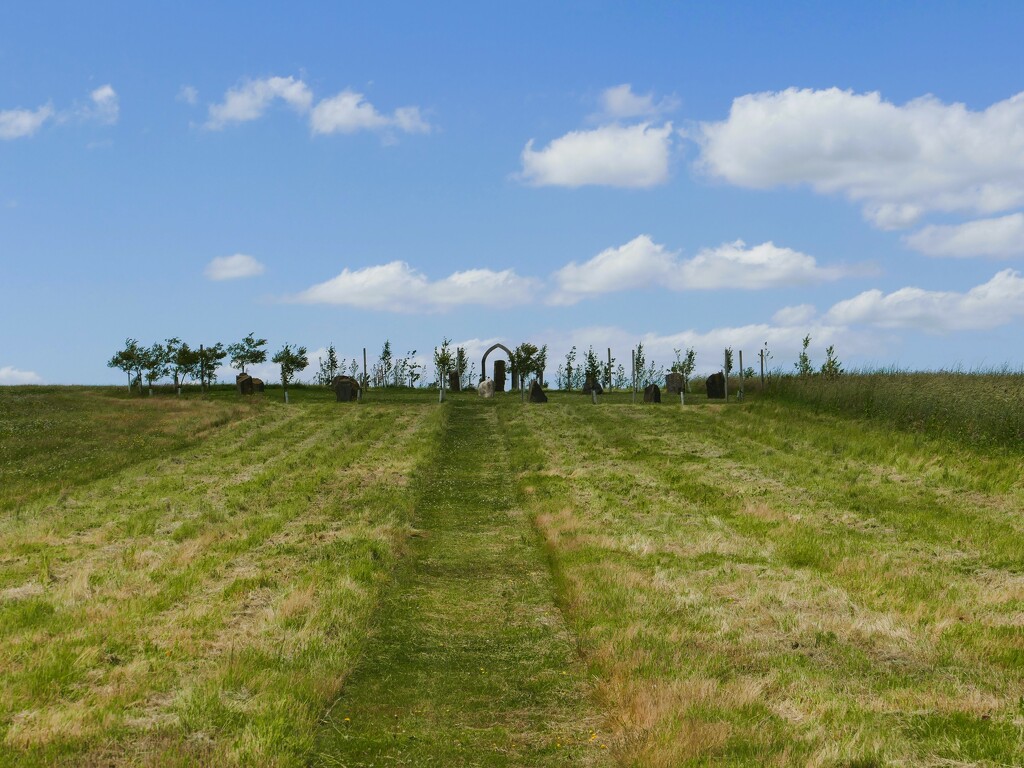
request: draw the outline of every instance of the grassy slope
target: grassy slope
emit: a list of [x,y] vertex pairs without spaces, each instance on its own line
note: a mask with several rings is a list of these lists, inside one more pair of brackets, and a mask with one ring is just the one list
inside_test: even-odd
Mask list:
[[305,763],[319,717],[340,688],[359,650],[378,590],[406,541],[412,506],[407,480],[415,464],[433,450],[437,409],[406,403],[365,408],[316,405],[256,408],[255,414],[187,446],[54,496],[42,497],[0,520],[0,765],[112,763],[296,765]]
[[1024,759],[1024,687],[1019,674],[1024,656],[1024,551],[1021,547],[1022,465],[1019,453],[988,455],[846,419],[766,402],[737,406],[589,406],[580,396],[555,396],[547,407],[503,409],[520,491],[530,502],[560,580],[563,605],[599,685],[616,756],[624,766],[680,766],[722,761],[731,765],[1017,765]]

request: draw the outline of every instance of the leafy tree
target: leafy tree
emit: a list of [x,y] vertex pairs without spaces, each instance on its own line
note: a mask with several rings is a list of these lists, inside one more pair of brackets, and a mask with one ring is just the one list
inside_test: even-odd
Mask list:
[[353,358],[349,368],[349,374],[351,378],[358,379],[360,367],[357,359]]
[[514,349],[511,356],[511,365],[513,377],[513,388],[515,388],[517,378],[519,387],[525,387],[528,379],[532,373],[543,384],[543,372],[546,366],[547,346],[539,347],[530,343],[524,342]]
[[[465,348],[457,346],[456,350],[454,366],[458,374],[461,389],[472,385],[471,376],[467,381],[467,374],[469,366],[468,359],[466,353]],[[515,385],[514,371],[513,373],[513,389]]]
[[575,379],[576,375],[575,368],[577,353],[576,346],[572,347],[565,357],[564,375],[560,376],[559,387],[561,389],[570,390],[574,388]]
[[176,338],[168,340],[166,346],[168,353],[168,359],[176,390],[189,378],[196,379],[200,377],[201,363],[200,351],[191,349],[187,343],[180,343]]
[[374,366],[372,379],[373,378],[375,386],[385,387],[389,385],[393,374],[394,366],[394,358],[391,346],[390,341],[386,340],[383,346],[377,362]]
[[149,390],[149,394],[152,395],[152,388],[154,383],[170,373],[170,363],[167,348],[159,343],[155,343],[150,347],[143,350],[141,363]]
[[591,380],[595,382],[600,381],[601,375],[601,364],[599,359],[592,346],[590,345],[584,359],[584,380]]
[[672,372],[680,373],[684,379],[684,385],[688,393],[690,390],[690,380],[695,370],[695,362],[696,354],[694,348],[688,347],[683,356],[680,349],[674,349],[676,359],[671,368]]
[[602,363],[602,380],[605,386],[610,389],[613,387],[614,376],[615,370],[614,365],[616,360],[613,356],[608,361]]
[[128,387],[130,392],[134,379],[141,380],[143,365],[142,355],[144,350],[134,338],[128,338],[125,342],[125,347],[116,353],[107,363],[108,367],[120,369],[128,375],[129,379]]
[[839,377],[843,372],[841,363],[836,357],[834,349],[834,345],[830,345],[826,350],[826,360],[821,369],[821,373],[824,379],[829,380],[833,380]]
[[227,346],[227,352],[231,360],[231,367],[240,369],[242,373],[246,373],[246,366],[260,364],[266,361],[267,353],[264,348],[267,344],[267,339],[256,339],[251,331],[247,336],[237,343]]
[[726,377],[733,371],[733,357],[734,355],[732,347],[727,347],[724,352],[724,365],[723,367]]
[[624,366],[620,363],[615,369],[613,384],[615,389],[626,389],[629,383]]
[[803,378],[808,378],[813,375],[814,370],[809,357],[808,350],[811,339],[809,334],[803,339],[802,346],[802,350],[795,365],[796,370],[798,375]]
[[450,345],[452,339],[445,337],[440,348],[435,347],[433,357],[435,368],[435,372],[438,388],[447,388],[447,377],[449,372],[453,369],[454,361]]
[[209,389],[216,381],[217,377],[216,372],[221,363],[229,354],[222,343],[218,342],[211,346],[200,346],[199,355],[200,377],[200,386]]
[[634,389],[643,388],[645,385],[643,381],[646,375],[646,361],[644,349],[642,343],[638,343],[635,351],[634,360],[634,378],[633,385]]
[[334,345],[331,343],[327,349],[326,358],[320,360],[318,373],[316,379],[318,384],[324,386],[328,386],[338,373],[339,367],[339,362]]
[[280,366],[281,381],[285,394],[285,399],[287,403],[287,388],[296,373],[300,372],[308,366],[307,349],[303,346],[292,347],[292,345],[286,343],[272,358],[272,362]]

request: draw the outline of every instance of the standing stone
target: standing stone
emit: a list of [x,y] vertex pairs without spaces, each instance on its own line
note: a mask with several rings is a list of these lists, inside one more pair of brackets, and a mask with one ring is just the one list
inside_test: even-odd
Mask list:
[[534,381],[531,386],[530,390],[529,399],[531,403],[544,403],[548,401],[547,397],[538,381]]
[[495,386],[494,380],[486,379],[480,383],[478,387],[478,393],[480,397],[491,398],[494,396]]
[[652,383],[645,388],[644,393],[644,403],[661,403],[661,392],[658,385]]
[[592,374],[586,378],[583,391],[586,394],[594,393],[599,394],[603,394],[603,388],[600,382]]
[[236,384],[239,394],[250,395],[254,392],[253,378],[249,375],[244,373],[236,374]]
[[461,392],[461,386],[460,377],[458,371],[450,371],[448,374],[448,390],[452,392]]
[[258,378],[252,378],[253,389],[255,393],[264,393],[265,389],[265,385],[264,381]]
[[334,378],[331,383],[331,387],[335,392],[337,402],[350,402],[358,399],[360,386],[357,380],[349,376],[339,375]]
[[712,375],[706,379],[707,398],[711,399],[725,399],[725,376],[720,372]]
[[506,361],[502,360],[496,360],[494,364],[494,376],[495,392],[504,392],[506,383]]
[[685,380],[682,374],[677,372],[673,372],[666,375],[666,393],[672,395],[677,395],[681,393],[685,386]]

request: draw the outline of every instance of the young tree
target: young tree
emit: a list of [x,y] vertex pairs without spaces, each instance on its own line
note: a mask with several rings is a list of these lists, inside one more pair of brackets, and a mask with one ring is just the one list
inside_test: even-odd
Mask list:
[[834,345],[830,345],[826,350],[826,360],[821,369],[821,373],[824,379],[829,380],[833,380],[837,378],[843,373],[842,364],[836,357],[834,349]]
[[200,377],[200,385],[208,390],[217,379],[216,371],[222,362],[229,354],[222,343],[218,342],[211,346],[200,346],[199,355]]
[[584,359],[584,382],[590,380],[596,383],[600,381],[601,373],[601,364],[597,355],[590,345]]
[[696,354],[694,348],[688,347],[684,357],[679,349],[674,349],[676,359],[671,368],[672,372],[680,373],[684,379],[684,385],[688,393],[690,390],[690,381],[695,369],[695,360]]
[[728,376],[732,371],[732,347],[725,347],[725,364],[721,367],[725,371],[725,375]]
[[331,382],[335,377],[339,369],[339,363],[334,345],[331,343],[327,349],[326,358],[320,360],[319,369],[317,375],[317,383],[323,386],[329,386]]
[[543,372],[546,366],[547,349],[546,345],[540,348],[533,344],[524,342],[513,350],[510,361],[513,375],[513,389],[516,385],[516,377],[520,387],[525,387],[528,377],[532,374],[543,384]]
[[303,346],[292,347],[292,345],[286,343],[272,358],[272,362],[280,366],[281,381],[284,390],[285,402],[288,402],[287,388],[296,373],[300,372],[308,366],[307,349]]
[[[472,385],[471,379],[467,382],[468,360],[464,347],[457,347],[456,350],[454,366],[458,374],[460,384],[460,388],[466,388]],[[513,389],[515,386],[514,370],[513,372]]]
[[153,394],[153,383],[170,374],[170,365],[167,348],[159,343],[155,343],[150,347],[142,352],[142,364],[150,396]]
[[[125,347],[114,355],[107,363],[108,367],[120,369],[128,375],[128,388],[130,392],[135,377],[141,380],[142,370],[142,356],[143,350],[135,339],[129,337],[125,342]],[[134,372],[137,376],[133,377]]]
[[575,366],[577,354],[576,346],[572,347],[565,357],[564,373],[559,384],[560,389],[570,390],[574,388],[574,384],[576,380],[576,375]]
[[634,389],[641,389],[645,387],[644,379],[646,374],[646,361],[644,349],[642,343],[638,343],[635,351],[634,362],[634,378],[633,385]]
[[450,345],[452,339],[445,337],[440,348],[435,347],[433,356],[437,385],[439,389],[447,389],[447,374],[453,369],[454,361]]
[[268,354],[264,348],[267,343],[267,339],[256,339],[251,331],[247,336],[240,341],[227,347],[227,352],[231,360],[231,367],[240,369],[241,373],[246,373],[246,366],[264,363]]
[[168,339],[167,346],[169,363],[174,379],[175,391],[180,393],[180,388],[188,378],[195,379],[200,377],[201,359],[199,351],[191,349],[187,343],[181,343],[176,339]]
[[602,363],[602,379],[605,386],[610,390],[613,386],[615,369],[614,367],[616,360],[614,357],[610,357],[608,361]]
[[623,364],[616,365],[613,383],[615,389],[619,389],[622,390],[627,388],[629,384],[629,381]]
[[803,378],[808,378],[812,376],[814,372],[808,352],[808,350],[811,339],[809,334],[803,339],[802,346],[802,350],[795,365],[798,375]]

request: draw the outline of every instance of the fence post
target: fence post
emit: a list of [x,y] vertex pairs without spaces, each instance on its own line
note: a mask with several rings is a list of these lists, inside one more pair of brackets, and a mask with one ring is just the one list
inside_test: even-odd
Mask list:
[[724,353],[723,362],[724,386],[725,401],[728,402],[728,353]]
[[745,380],[743,366],[743,354],[741,349],[738,352],[739,359],[740,381],[740,399],[743,399],[745,394]]
[[636,398],[636,350],[631,348],[631,399],[633,404],[635,404]]

